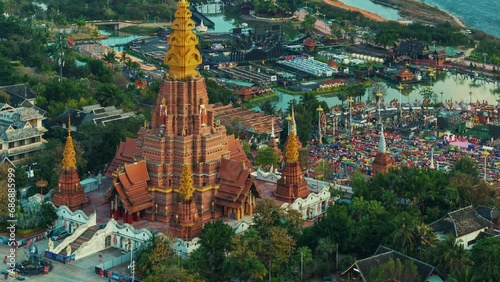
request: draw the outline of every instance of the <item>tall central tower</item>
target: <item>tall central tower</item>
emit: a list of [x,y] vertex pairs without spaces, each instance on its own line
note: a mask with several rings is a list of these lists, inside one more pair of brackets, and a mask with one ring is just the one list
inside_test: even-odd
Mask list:
[[[153,209],[148,211],[144,218],[169,222],[173,225],[177,225],[180,216],[184,219],[182,224],[187,225],[186,219],[208,219],[219,216],[214,210],[214,196],[218,189],[217,178],[222,158],[230,158],[230,153],[226,128],[214,122],[214,113],[209,102],[204,79],[197,70],[202,61],[200,53],[196,46],[199,38],[192,32],[196,25],[191,18],[189,3],[184,0],[179,0],[172,27],[173,31],[169,38],[169,48],[166,53],[164,61],[170,69],[160,87],[156,105],[152,114],[152,120],[151,124],[141,129],[138,134],[136,159],[146,160],[149,177],[148,189],[154,201]],[[186,200],[182,196],[181,186],[182,173],[185,166],[190,168],[189,176],[192,180],[193,193],[189,205],[185,204]],[[194,232],[189,232],[189,237],[196,236],[198,229]],[[199,214],[195,216],[191,213],[197,210]],[[185,209],[180,209],[181,204]]]
[[[199,40],[193,32],[195,25],[191,18],[189,3],[184,0],[179,0],[168,43],[169,47],[163,60],[170,70],[161,84],[151,122],[140,129],[134,142],[129,140],[119,148],[111,167],[119,168],[114,173],[114,184],[107,194],[108,199],[111,203],[111,212],[116,219],[123,217],[127,223],[143,219],[168,223],[168,230],[176,237],[188,240],[198,236],[207,220],[225,216],[239,219],[252,213],[255,202],[255,191],[249,170],[245,165],[248,161],[239,140],[227,136],[226,129],[215,120],[214,108],[209,102],[204,78],[199,73],[197,69],[202,62],[200,53],[196,46]],[[134,163],[126,164],[132,159]]]

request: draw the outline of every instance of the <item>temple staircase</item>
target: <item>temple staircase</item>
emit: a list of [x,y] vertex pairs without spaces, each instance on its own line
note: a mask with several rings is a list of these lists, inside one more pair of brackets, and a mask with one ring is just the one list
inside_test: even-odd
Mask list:
[[86,223],[79,226],[74,232],[74,233],[64,239],[60,244],[56,246],[52,252],[58,254],[59,254],[64,250],[72,243],[76,240],[90,228],[96,226],[96,213],[94,212],[89,218],[89,219]]

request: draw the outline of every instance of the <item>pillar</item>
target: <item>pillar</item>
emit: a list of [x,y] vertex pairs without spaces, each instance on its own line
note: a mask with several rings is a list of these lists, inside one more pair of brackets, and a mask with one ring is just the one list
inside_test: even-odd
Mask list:
[[136,212],[135,217],[135,221],[140,221],[140,212]]

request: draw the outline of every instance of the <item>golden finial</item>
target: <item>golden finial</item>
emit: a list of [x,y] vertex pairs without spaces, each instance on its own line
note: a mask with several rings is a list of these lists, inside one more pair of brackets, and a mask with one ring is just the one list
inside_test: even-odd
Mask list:
[[189,200],[193,198],[193,194],[194,190],[193,185],[193,180],[190,166],[188,164],[184,164],[184,166],[180,181],[180,184],[179,191],[181,195],[184,200]]
[[298,159],[299,155],[298,150],[297,137],[294,129],[292,129],[288,138],[285,155],[286,157],[286,162],[289,163],[294,163],[298,162]]
[[70,113],[68,113],[68,126],[67,124],[68,135],[71,135],[71,124]]
[[68,115],[68,134],[65,146],[63,153],[62,166],[64,170],[76,169],[76,155],[72,139],[71,132],[71,123],[69,113]]
[[201,55],[196,46],[198,43],[198,38],[193,31],[195,24],[191,18],[192,14],[189,8],[189,3],[185,0],[179,0],[177,4],[177,9],[175,13],[175,19],[173,22],[171,27],[173,31],[169,37],[168,42],[169,48],[164,57],[164,63],[169,66],[170,71],[166,76],[171,79],[182,80],[193,77],[197,77],[201,74],[195,69],[202,63]]

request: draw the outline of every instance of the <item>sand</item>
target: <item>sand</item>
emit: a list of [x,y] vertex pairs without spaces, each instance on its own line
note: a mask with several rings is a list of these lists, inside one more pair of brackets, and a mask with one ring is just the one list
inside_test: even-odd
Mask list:
[[350,6],[338,1],[332,0],[323,0],[323,2],[329,5],[346,10],[351,11],[360,12],[363,16],[374,21],[385,22],[389,20],[383,18],[377,14],[372,12],[367,11],[356,7]]

